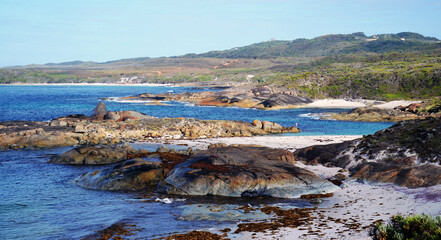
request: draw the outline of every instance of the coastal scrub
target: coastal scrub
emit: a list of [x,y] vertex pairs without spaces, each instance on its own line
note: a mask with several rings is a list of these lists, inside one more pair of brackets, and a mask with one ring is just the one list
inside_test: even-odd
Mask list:
[[441,239],[441,216],[434,217],[429,215],[422,214],[424,215],[405,216],[397,215],[392,217],[388,224],[380,223],[373,227],[370,232],[370,236],[375,240],[402,240],[406,239],[425,240],[432,240]]

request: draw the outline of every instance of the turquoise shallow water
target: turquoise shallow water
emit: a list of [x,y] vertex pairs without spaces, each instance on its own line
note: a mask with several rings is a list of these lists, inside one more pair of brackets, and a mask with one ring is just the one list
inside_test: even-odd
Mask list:
[[[107,166],[71,166],[46,164],[51,154],[59,154],[71,148],[57,148],[44,150],[0,151],[0,239],[79,239],[118,222],[127,222],[136,224],[144,230],[132,237],[148,239],[164,236],[176,232],[184,232],[194,229],[223,228],[227,223],[212,221],[186,221],[178,219],[186,204],[203,203],[230,204],[251,204],[282,202],[291,206],[303,206],[308,204],[298,200],[260,200],[261,202],[249,199],[231,199],[207,197],[189,198],[185,201],[169,204],[147,201],[150,197],[167,197],[154,195],[154,189],[138,193],[97,191],[80,188],[74,184],[72,180],[83,173],[96,170]],[[53,118],[70,114],[90,114],[101,97],[118,97],[138,94],[146,92],[157,93],[173,91],[201,91],[188,88],[125,86],[0,86],[0,121],[23,120],[47,121]],[[173,102],[168,106],[154,106],[141,103],[132,103],[112,101],[105,101],[108,110],[135,110],[157,117],[190,117],[204,119],[218,119],[251,121],[255,119],[274,121],[286,126],[298,124],[302,131],[299,135],[343,134],[370,134],[390,126],[390,123],[359,123],[317,120],[309,115],[332,111],[338,112],[346,109],[296,109],[269,111],[250,109],[206,107],[199,107],[186,104]],[[153,144],[139,145],[135,147],[156,149],[157,145]],[[183,198],[178,196],[170,196],[174,198]]]

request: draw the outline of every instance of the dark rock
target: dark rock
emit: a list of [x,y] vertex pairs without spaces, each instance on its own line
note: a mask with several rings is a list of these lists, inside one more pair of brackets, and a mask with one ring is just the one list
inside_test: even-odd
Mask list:
[[131,120],[138,120],[142,119],[151,118],[151,117],[139,112],[133,111],[123,111],[121,112],[120,113],[122,119],[122,121]]
[[109,111],[104,115],[103,120],[123,121],[130,120],[138,120],[142,119],[151,118],[151,117],[139,112],[133,111],[122,111],[118,112],[114,111]]
[[149,186],[156,186],[163,177],[163,173],[160,167],[160,162],[143,161],[142,159],[134,159],[116,165],[108,169],[95,171],[90,173],[85,174],[75,179],[76,183],[84,188],[106,190],[139,190],[144,189]]
[[375,162],[360,164],[352,171],[354,172],[353,177],[355,178],[378,182],[388,182],[412,188],[419,187],[426,187],[441,184],[441,166],[425,164],[413,166],[404,164],[402,165],[396,164],[392,164],[386,161],[381,161],[379,162]]
[[342,157],[337,157],[342,151],[347,149],[355,143],[352,141],[347,141],[345,142],[333,144],[312,146],[297,150],[294,154],[297,161],[304,161],[308,164],[313,165],[321,164],[323,165],[332,161],[333,165],[337,167],[345,167],[349,164],[350,160]]
[[104,116],[107,112],[107,110],[105,104],[101,102],[99,102],[95,108],[92,117],[97,118],[102,117],[100,118],[104,117]]
[[252,89],[251,90],[252,93],[257,96],[268,96],[272,93],[272,89],[270,87],[266,86],[262,87],[260,87]]
[[52,158],[49,162],[51,163],[64,164],[70,164],[79,165],[77,164],[93,165],[108,164],[123,161],[127,159],[128,154],[133,154],[137,152],[131,145],[125,144],[121,146],[117,145],[113,146],[106,146],[102,145],[81,147],[75,148],[60,155]]
[[293,160],[292,153],[285,150],[260,147],[245,147],[241,146],[235,147],[217,147],[195,154],[186,161],[177,165],[168,172],[166,179],[159,184],[158,190],[171,194],[196,195],[215,195],[236,197],[245,196],[265,196],[287,198],[295,198],[305,194],[325,193],[335,190],[337,187],[313,173],[293,165]]
[[71,114],[73,115],[68,115],[65,117],[64,118],[74,119],[83,120],[88,120],[91,118],[83,114]]
[[208,149],[223,147],[227,147],[228,145],[229,144],[221,143],[212,143],[214,144],[210,144],[208,147]]
[[348,177],[348,176],[341,173],[337,173],[334,177],[333,175],[333,179],[340,180],[338,181],[343,181],[349,178]]
[[373,135],[369,135],[359,140],[350,141],[341,143],[319,146],[314,146],[298,150],[294,153],[296,161],[304,161],[308,164],[320,164],[345,168],[351,172],[353,178],[379,182],[387,182],[409,187],[423,187],[441,184],[441,118],[429,118],[424,120],[417,120],[401,122],[387,129],[378,132]]
[[105,114],[104,119],[105,120],[112,120],[116,121],[120,119],[121,117],[119,113],[114,111],[109,111]]
[[170,152],[170,149],[163,145],[163,146],[158,147],[156,151],[157,152],[162,153],[166,153]]
[[262,102],[262,103],[265,108],[272,108],[281,107],[289,105],[299,105],[309,103],[313,102],[312,101],[312,100],[306,97],[297,97],[285,94],[279,93],[275,94],[273,94],[266,100]]
[[243,108],[274,109],[279,109],[290,108],[312,102],[312,100],[306,97],[299,97],[284,93],[274,93],[268,86],[253,89],[249,91],[239,90],[233,91],[209,92],[188,92],[176,94],[170,93],[159,94],[155,95],[147,93],[134,96],[125,97],[122,99],[128,99],[132,100],[134,99],[158,101],[158,100],[167,101],[177,101],[188,102],[203,106],[211,106],[226,107],[231,106]]
[[422,118],[422,117],[416,114],[406,111],[402,111],[394,109],[386,109],[371,107],[365,107],[361,108],[356,108],[348,112],[340,113],[329,113],[321,119],[330,119],[344,121],[354,121],[377,122],[387,122],[385,121],[394,122],[406,120],[410,120]]

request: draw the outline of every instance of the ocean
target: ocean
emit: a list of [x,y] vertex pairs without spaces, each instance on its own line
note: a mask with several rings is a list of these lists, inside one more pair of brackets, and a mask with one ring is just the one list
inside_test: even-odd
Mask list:
[[[83,173],[108,167],[106,166],[75,166],[47,164],[49,157],[54,154],[60,154],[72,148],[69,147],[39,150],[14,150],[0,151],[0,239],[81,239],[113,224],[121,222],[135,224],[142,230],[127,238],[152,239],[179,232],[185,232],[196,229],[221,229],[233,224],[227,220],[220,221],[216,216],[209,218],[205,217],[188,219],[183,216],[190,204],[216,204],[228,207],[244,204],[274,203],[297,207],[307,206],[309,202],[293,199],[237,199],[213,197],[197,197],[167,196],[155,193],[155,189],[148,189],[142,192],[116,192],[91,190],[78,187],[72,180]],[[0,86],[0,121],[26,120],[31,121],[48,121],[55,118],[71,114],[83,114],[90,115],[100,98],[111,97],[117,100],[104,101],[108,110],[133,110],[157,117],[186,117],[204,119],[238,120],[251,122],[255,119],[273,121],[285,126],[292,126],[297,123],[302,132],[296,135],[366,135],[391,126],[393,123],[372,123],[319,120],[317,116],[327,112],[340,112],[348,109],[293,109],[268,111],[252,109],[205,107],[171,101],[168,106],[158,105],[146,105],[141,102],[118,102],[117,97],[133,95],[147,92],[154,93],[190,91],[202,91],[207,89],[201,89],[174,87],[118,86],[63,86]],[[136,148],[154,150],[160,145],[156,144],[135,144]],[[167,197],[173,199],[173,203],[167,204],[154,200]],[[243,219],[262,217],[260,216],[242,216]],[[168,146],[181,149],[183,146]]]

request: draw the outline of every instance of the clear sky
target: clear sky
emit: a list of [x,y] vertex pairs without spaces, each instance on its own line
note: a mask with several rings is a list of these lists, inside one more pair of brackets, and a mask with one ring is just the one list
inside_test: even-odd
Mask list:
[[325,34],[363,32],[369,35],[380,33],[394,33],[406,31],[417,32],[427,36],[441,38],[441,0],[306,0],[300,1],[288,0],[132,0],[0,0],[0,66],[6,66],[79,60],[99,62],[124,58],[170,56],[228,49],[275,38],[281,40],[290,40],[298,38],[311,38]]

